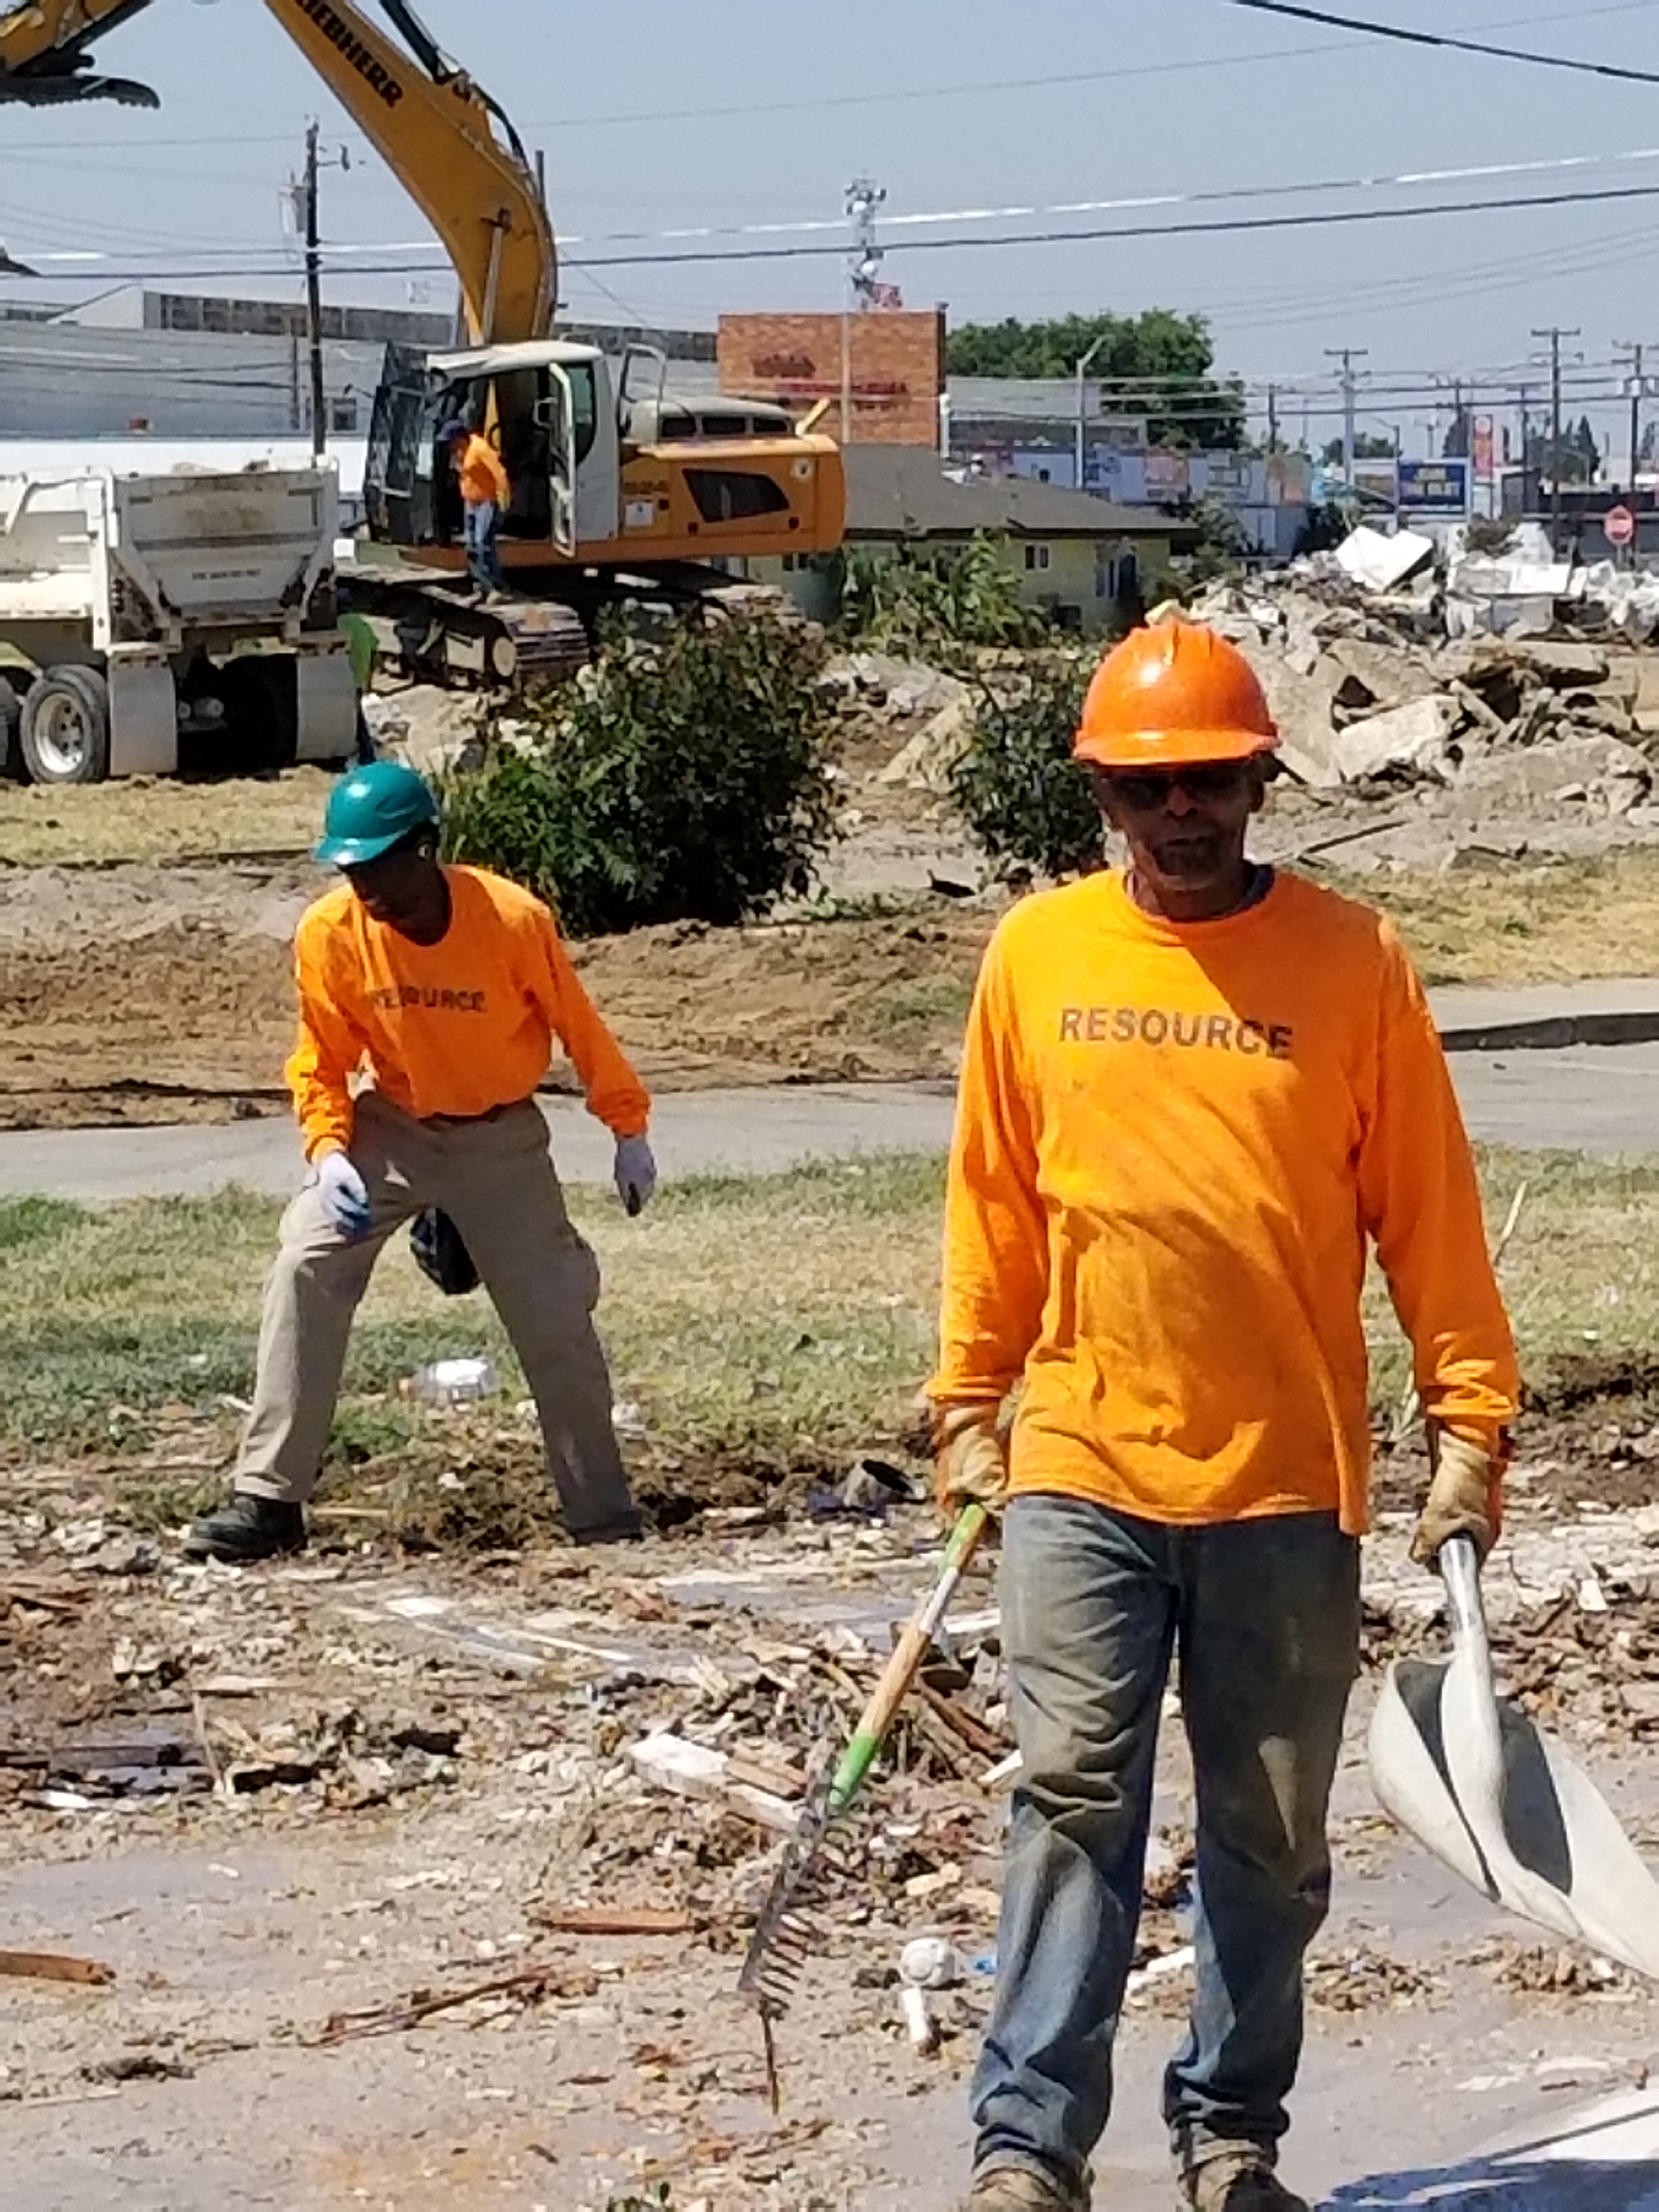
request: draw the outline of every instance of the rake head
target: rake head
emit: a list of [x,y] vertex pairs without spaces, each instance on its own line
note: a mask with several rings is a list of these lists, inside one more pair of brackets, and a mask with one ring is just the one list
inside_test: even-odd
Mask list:
[[819,1857],[833,1818],[830,1776],[826,1773],[811,1792],[787,1846],[757,1923],[738,1978],[738,1992],[769,2021],[780,2018],[793,2002],[808,1960],[821,1946],[816,1909],[822,1900],[823,1873]]

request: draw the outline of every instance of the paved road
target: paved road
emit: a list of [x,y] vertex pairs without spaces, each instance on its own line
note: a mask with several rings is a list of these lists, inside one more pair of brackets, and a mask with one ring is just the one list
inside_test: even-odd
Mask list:
[[[665,1174],[774,1171],[811,1159],[886,1150],[939,1151],[948,1143],[952,1107],[949,1087],[942,1085],[850,1085],[695,1092],[659,1099],[653,1133]],[[1659,1154],[1659,1043],[1486,1054],[1458,1051],[1451,1062],[1471,1127],[1479,1138],[1511,1145],[1615,1154]],[[286,1119],[215,1126],[0,1133],[0,1194],[36,1192],[87,1200],[207,1191],[231,1184],[279,1194],[292,1188],[301,1168],[296,1139]],[[610,1176],[611,1141],[576,1103],[548,1102],[556,1156],[568,1181],[601,1183]]]

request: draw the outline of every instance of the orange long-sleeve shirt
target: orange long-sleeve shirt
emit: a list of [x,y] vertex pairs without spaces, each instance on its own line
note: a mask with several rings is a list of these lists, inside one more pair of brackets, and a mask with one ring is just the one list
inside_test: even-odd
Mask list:
[[510,481],[501,457],[489,438],[474,432],[461,449],[457,463],[457,471],[463,499],[469,505],[495,504],[504,507],[510,502]]
[[300,1036],[286,1071],[309,1158],[349,1146],[354,1123],[350,1079],[365,1071],[383,1095],[416,1117],[477,1115],[532,1096],[547,1072],[557,1038],[582,1081],[590,1110],[619,1136],[643,1133],[649,1118],[650,1096],[595,1009],[573,967],[549,908],[527,891],[487,872],[453,866],[446,870],[453,902],[450,927],[439,944],[422,947],[372,918],[347,884],[327,893],[302,916],[295,941]]
[[1024,1377],[1011,1443],[1012,1489],[1081,1495],[1167,1524],[1200,1524],[1294,1510],[1336,1509],[1352,1534],[1367,1525],[1370,1452],[1368,1362],[1359,1308],[1369,1239],[1375,1240],[1430,1414],[1486,1436],[1513,1419],[1519,1387],[1510,1333],[1489,1260],[1474,1164],[1432,1018],[1407,955],[1382,918],[1297,877],[1281,873],[1261,902],[1219,921],[1176,927],[1141,913],[1115,872],[1025,900],[1000,926],[988,952],[970,1017],[947,1200],[941,1363],[929,1390],[941,1402],[998,1402]]

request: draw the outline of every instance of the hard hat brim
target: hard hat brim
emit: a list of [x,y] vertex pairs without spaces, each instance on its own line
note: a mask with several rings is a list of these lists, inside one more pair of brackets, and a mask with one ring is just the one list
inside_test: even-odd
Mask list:
[[1275,753],[1279,748],[1279,737],[1254,730],[1224,727],[1211,729],[1148,730],[1095,737],[1080,731],[1074,740],[1073,758],[1088,765],[1123,772],[1243,761]]
[[313,849],[313,857],[320,863],[341,868],[366,865],[382,857],[413,834],[409,827],[378,837],[354,838],[325,836]]

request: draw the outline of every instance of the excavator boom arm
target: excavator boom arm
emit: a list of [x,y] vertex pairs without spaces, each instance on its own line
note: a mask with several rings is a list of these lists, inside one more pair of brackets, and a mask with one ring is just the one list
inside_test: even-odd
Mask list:
[[381,1],[416,51],[416,60],[382,33],[350,0],[265,0],[266,6],[375,147],[436,231],[457,273],[472,338],[478,343],[509,343],[543,337],[550,331],[555,301],[556,254],[552,228],[533,174],[509,125],[505,144],[498,135],[500,112],[465,73],[447,62],[404,0]]
[[[379,0],[381,9],[407,43],[400,47],[349,0],[264,0],[268,9],[374,146],[434,228],[457,271],[471,337],[475,343],[511,343],[546,337],[551,328],[556,294],[556,248],[550,219],[525,149],[503,112],[439,46],[408,0]],[[149,88],[91,71],[91,41],[152,5],[154,0],[25,0],[8,7],[0,0],[0,99],[43,103],[105,97],[154,106]]]

